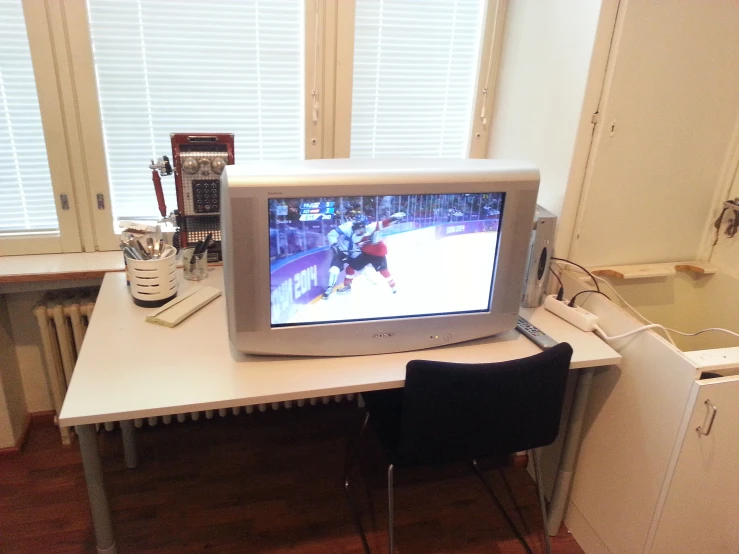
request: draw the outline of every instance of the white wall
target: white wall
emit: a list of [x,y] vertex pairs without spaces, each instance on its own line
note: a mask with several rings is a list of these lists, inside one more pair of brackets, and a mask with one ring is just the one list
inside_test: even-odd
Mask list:
[[[541,170],[540,204],[557,214],[561,213],[580,125],[593,49],[601,11],[601,3],[593,0],[566,0],[559,2],[542,2],[538,0],[516,0],[509,3],[491,124],[488,157],[525,160],[535,162]],[[611,4],[613,0],[604,0],[604,5]]]
[[710,229],[718,190],[723,189],[722,172],[739,112],[739,3],[734,0],[662,2],[622,0],[600,111],[602,120],[597,126],[570,257],[586,265],[630,264],[697,259],[704,253],[704,236]]

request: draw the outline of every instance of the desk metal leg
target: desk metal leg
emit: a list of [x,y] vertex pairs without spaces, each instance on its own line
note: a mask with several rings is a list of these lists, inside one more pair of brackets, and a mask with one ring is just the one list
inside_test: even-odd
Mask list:
[[102,554],[117,554],[108,501],[104,486],[102,466],[97,441],[95,426],[91,424],[75,426],[79,439],[85,476],[97,545],[97,553]]
[[125,420],[120,422],[123,444],[125,465],[129,470],[137,467],[138,463],[137,448],[134,424],[133,420]]
[[561,458],[552,494],[547,525],[547,529],[550,536],[554,536],[558,534],[569,497],[574,467],[580,444],[583,422],[588,402],[593,375],[593,368],[580,370],[572,404],[572,408]]

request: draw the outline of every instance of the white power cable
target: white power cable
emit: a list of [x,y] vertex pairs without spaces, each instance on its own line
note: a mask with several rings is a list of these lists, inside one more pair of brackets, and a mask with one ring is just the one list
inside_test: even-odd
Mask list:
[[[618,299],[636,315],[645,322],[650,325],[657,325],[652,321],[645,317],[624,298],[609,281],[593,274],[593,279],[601,282],[607,285]],[[677,346],[669,331],[665,327],[659,326],[667,339],[673,346]]]
[[[610,282],[596,275],[589,274],[597,286],[597,280],[607,285],[619,300],[633,312],[637,316],[643,321],[650,325],[658,325],[645,317],[635,308],[629,303],[625,299],[614,287]],[[661,326],[658,326],[663,332],[666,338],[673,346],[677,347],[677,346],[669,331]],[[564,264],[574,267],[579,267],[569,262],[564,262]],[[582,304],[583,306],[592,295],[589,295]],[[553,263],[562,264],[558,260]]]
[[685,336],[696,336],[703,333],[710,332],[721,332],[729,334],[739,338],[739,333],[723,328],[706,328],[693,333],[688,333],[682,332],[668,327],[664,327],[669,331]]
[[597,324],[595,327],[595,332],[602,338],[607,341],[612,341],[624,338],[649,329],[658,328],[664,329],[663,325],[657,324],[650,324],[630,331],[625,333],[613,336],[607,335]]
[[607,335],[599,326],[595,325],[595,332],[602,338],[607,341],[612,341],[624,338],[646,330],[658,328],[685,336],[695,336],[707,332],[724,332],[739,338],[739,334],[730,330],[721,328],[709,328],[703,329],[694,333],[685,333],[671,328],[665,327],[659,324],[649,324],[619,335],[611,336]]
[[609,341],[618,340],[649,329],[660,329],[672,345],[677,346],[670,333],[676,333],[683,336],[696,336],[708,332],[722,332],[739,338],[739,333],[727,329],[714,327],[703,329],[693,333],[687,333],[655,323],[644,316],[623,297],[609,281],[598,276],[592,275],[593,279],[601,282],[607,285],[618,299],[648,325],[644,326],[623,334],[614,336],[609,336],[597,325],[595,330],[604,340]]

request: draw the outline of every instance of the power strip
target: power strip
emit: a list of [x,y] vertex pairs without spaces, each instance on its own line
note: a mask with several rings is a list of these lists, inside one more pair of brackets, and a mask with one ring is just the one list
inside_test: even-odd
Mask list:
[[568,300],[557,300],[555,295],[550,295],[545,298],[544,307],[551,312],[571,324],[586,332],[594,331],[598,322],[599,317],[580,307],[574,306],[572,307],[568,306]]

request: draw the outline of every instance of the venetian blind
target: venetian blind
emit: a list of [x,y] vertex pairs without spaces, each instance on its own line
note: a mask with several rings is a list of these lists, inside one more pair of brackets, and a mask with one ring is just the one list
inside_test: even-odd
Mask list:
[[0,0],[0,173],[3,177],[0,183],[0,234],[28,234],[42,232],[58,232],[59,229],[34,76],[22,6],[20,0]]
[[356,0],[356,11],[351,132],[351,157],[467,157],[468,153],[484,17],[485,0]]
[[[236,163],[269,159],[300,159],[304,158],[303,105],[303,58],[304,0],[88,0],[88,7],[114,216],[118,219],[159,217],[148,165],[150,159],[171,154],[170,132],[234,133]],[[172,177],[163,179],[168,210],[176,208]]]

